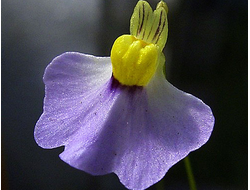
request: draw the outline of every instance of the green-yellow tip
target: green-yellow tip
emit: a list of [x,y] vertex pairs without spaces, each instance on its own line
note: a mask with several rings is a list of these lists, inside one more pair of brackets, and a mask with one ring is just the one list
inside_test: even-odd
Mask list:
[[166,3],[162,1],[160,1],[157,5],[156,10],[153,11],[149,4],[145,1],[138,1],[138,2],[131,17],[130,26],[130,33],[137,38],[142,40],[148,43],[152,43],[158,45],[161,51],[165,46],[167,40],[168,30],[168,23],[167,18],[168,8]]
[[158,8],[163,7],[165,10],[167,14],[168,12],[168,8],[167,4],[163,1],[160,1],[157,5],[156,9],[160,9]]

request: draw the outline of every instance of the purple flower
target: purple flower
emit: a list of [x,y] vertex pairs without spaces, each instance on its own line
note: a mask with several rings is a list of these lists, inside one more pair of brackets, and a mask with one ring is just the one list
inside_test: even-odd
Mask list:
[[[119,68],[115,71],[116,65],[114,59],[115,53],[110,57],[99,57],[73,52],[69,52],[56,57],[46,68],[44,76],[45,90],[44,111],[36,125],[34,133],[35,139],[39,146],[50,149],[65,145],[65,150],[60,154],[60,158],[71,166],[94,175],[102,175],[114,172],[128,189],[144,189],[159,181],[173,165],[185,157],[192,151],[197,149],[207,142],[213,129],[214,119],[211,109],[199,99],[176,88],[167,81],[163,73],[164,59],[163,54],[157,55],[157,59],[155,69],[152,75],[140,85],[136,82],[130,85],[131,81],[127,84],[120,79]],[[130,79],[137,72],[126,76]],[[138,1],[145,3],[139,6],[147,6],[144,1]],[[122,67],[122,72],[127,73]],[[133,59],[129,55],[127,59]],[[122,73],[122,77],[127,74]]]

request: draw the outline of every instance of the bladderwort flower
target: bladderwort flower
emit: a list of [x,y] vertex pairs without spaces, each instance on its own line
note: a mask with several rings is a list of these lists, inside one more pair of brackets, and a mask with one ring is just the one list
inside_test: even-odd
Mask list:
[[162,179],[166,173],[172,166],[185,157],[191,152],[199,148],[208,141],[214,126],[214,119],[211,109],[199,99],[172,86],[166,79],[164,72],[165,58],[162,52],[167,40],[168,30],[167,14],[168,10],[167,5],[162,1],[158,3],[156,10],[152,11],[150,5],[145,1],[139,1],[134,10],[130,23],[130,35],[123,35],[117,38],[113,45],[111,52],[111,57],[97,57],[80,53],[72,52],[65,53],[57,57],[47,66],[44,76],[45,89],[44,110],[35,127],[34,135],[37,143],[40,147],[48,149],[65,146],[64,151],[60,154],[60,158],[71,166],[84,171],[93,175],[102,175],[114,172],[128,189],[145,189]]

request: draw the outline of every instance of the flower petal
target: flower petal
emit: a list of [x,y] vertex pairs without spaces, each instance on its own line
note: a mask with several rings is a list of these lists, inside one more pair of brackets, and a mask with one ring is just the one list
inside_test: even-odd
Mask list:
[[[68,52],[61,55],[54,59],[45,70],[44,78],[45,88],[44,111],[37,123],[35,129],[34,134],[36,142],[43,148],[52,148],[64,145],[73,134],[78,130],[77,126],[82,126],[81,121],[78,119],[82,112],[85,111],[86,116],[90,117],[93,112],[92,107],[100,101],[100,99],[106,99],[98,93],[111,77],[112,73],[111,63],[109,57],[104,58],[72,52]],[[93,105],[91,108],[91,102]]]
[[153,80],[146,88],[117,86],[114,92],[116,98],[113,101],[109,116],[105,122],[100,122],[101,127],[97,138],[91,143],[85,144],[86,137],[83,130],[66,146],[64,152],[60,155],[61,159],[68,163],[72,166],[85,171],[94,175],[100,175],[112,172],[115,172],[126,187],[130,189],[144,189],[159,181],[172,166],[191,152],[204,144],[210,138],[214,123],[214,118],[210,108],[197,98],[191,95],[178,90],[165,80],[161,69],[158,69],[157,73]]
[[[163,73],[163,65],[158,67],[157,73],[151,82],[147,87],[148,99],[150,110],[152,110],[154,114],[154,120],[157,121],[159,126],[162,126],[162,132],[172,133],[170,136],[177,134],[176,139],[179,145],[184,144],[178,148],[184,147],[183,148],[188,150],[187,153],[198,148],[207,142],[212,132],[214,124],[214,117],[210,108],[203,101],[192,95],[184,92],[176,88],[167,81]],[[170,131],[165,130],[166,127],[170,129]]]
[[50,148],[65,145],[65,150],[60,154],[60,158],[72,166],[85,171],[94,175],[100,175],[115,172],[126,187],[130,189],[144,189],[159,181],[174,164],[183,158],[190,152],[202,146],[209,138],[213,129],[214,119],[210,108],[197,98],[179,90],[166,81],[163,74],[162,65],[158,68],[157,73],[147,87],[128,87],[120,85],[115,79],[111,78],[110,58],[98,58],[76,53],[67,53],[53,60],[46,70],[44,80],[46,87],[46,95],[44,105],[44,111],[35,128],[35,137],[38,144],[45,148]]
[[[73,138],[66,146],[64,152],[60,154],[60,158],[74,167],[85,171],[94,175],[101,175],[113,172],[116,167],[116,164],[121,164],[121,158],[125,150],[129,144],[130,137],[128,135],[137,136],[137,131],[132,130],[134,129],[137,130],[137,126],[133,127],[133,125],[137,125],[138,118],[137,117],[138,113],[133,117],[132,113],[135,113],[136,110],[140,111],[140,107],[136,107],[134,100],[135,101],[140,101],[146,99],[141,99],[141,93],[145,94],[145,90],[141,87],[128,87],[120,85],[115,79],[111,79],[110,86],[106,86],[106,90],[102,92],[108,91],[112,88],[113,96],[114,98],[110,99],[112,102],[112,107],[109,111],[109,114],[105,121],[98,124],[101,128],[98,132],[97,138],[91,143],[85,143],[87,136],[83,134],[85,134],[85,129],[79,130],[78,135]],[[98,111],[102,113],[105,111],[105,106]],[[96,123],[94,124],[91,123],[92,128],[95,128]]]

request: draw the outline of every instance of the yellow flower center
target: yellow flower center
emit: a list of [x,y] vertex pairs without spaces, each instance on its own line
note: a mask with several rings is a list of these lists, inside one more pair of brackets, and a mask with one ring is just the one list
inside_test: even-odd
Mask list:
[[149,44],[141,40],[137,39],[131,35],[125,35],[118,37],[113,46],[111,52],[111,57],[113,69],[113,76],[122,84],[131,86],[135,85],[140,86],[146,86],[154,74],[156,70],[158,64],[158,60],[159,48],[154,44]]
[[123,35],[117,38],[113,45],[111,52],[111,59],[113,70],[113,75],[121,84],[131,86],[135,85],[138,86],[146,86],[154,75],[159,63],[159,58],[164,47],[167,39],[168,28],[167,19],[167,14],[168,10],[167,5],[163,1],[159,2],[155,11],[153,11],[149,4],[145,1],[139,1],[136,6],[132,15],[130,23],[130,31],[131,35]]

